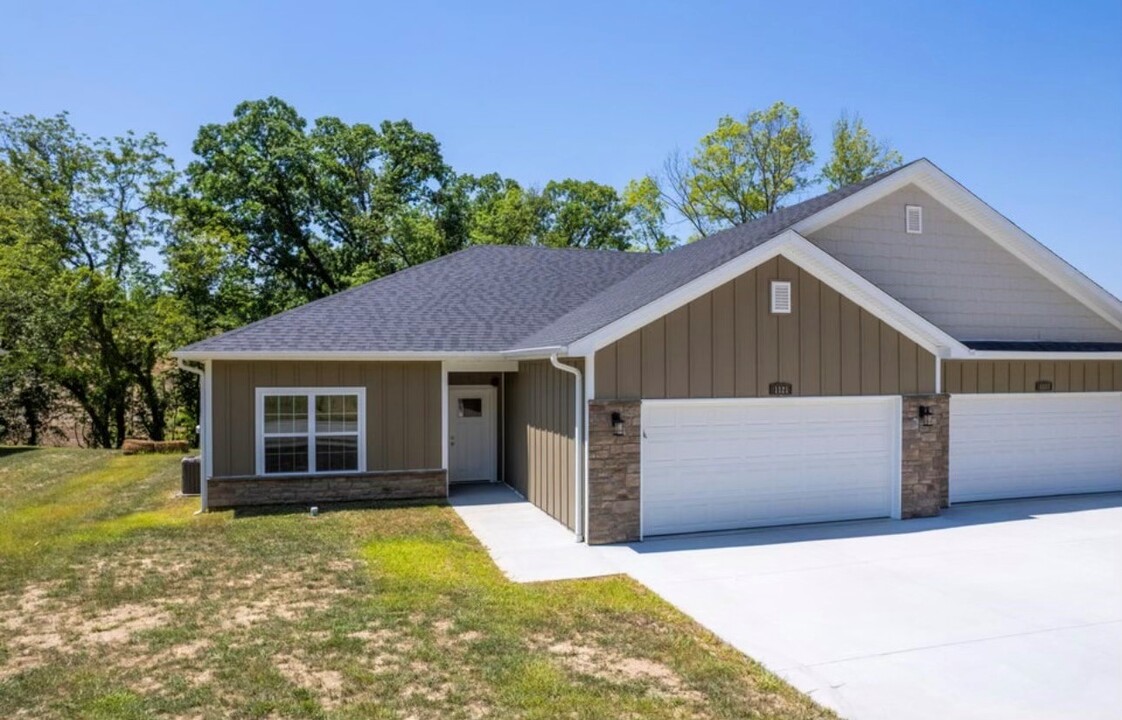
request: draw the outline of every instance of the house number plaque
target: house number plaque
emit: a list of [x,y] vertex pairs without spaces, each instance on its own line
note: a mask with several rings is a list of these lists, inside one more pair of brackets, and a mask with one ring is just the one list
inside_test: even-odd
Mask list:
[[793,390],[792,384],[788,382],[774,382],[769,384],[769,394],[773,396],[787,396],[792,394]]

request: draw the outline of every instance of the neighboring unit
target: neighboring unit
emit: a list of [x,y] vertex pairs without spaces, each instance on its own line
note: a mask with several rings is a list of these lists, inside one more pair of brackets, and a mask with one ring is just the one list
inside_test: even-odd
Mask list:
[[184,348],[176,353],[182,366],[202,375],[203,506],[214,509],[250,504],[444,497],[451,482],[505,482],[590,543],[630,541],[653,535],[865,518],[931,516],[951,502],[1122,490],[1122,304],[927,161],[918,161],[662,254],[490,246],[470,248]]

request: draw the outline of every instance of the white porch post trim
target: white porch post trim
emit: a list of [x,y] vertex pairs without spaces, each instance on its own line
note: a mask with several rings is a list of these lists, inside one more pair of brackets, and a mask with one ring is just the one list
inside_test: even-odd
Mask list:
[[446,497],[450,489],[449,466],[449,428],[448,405],[449,398],[448,369],[448,361],[441,361],[441,468],[445,471],[446,487]]
[[213,475],[213,364],[211,360],[205,360],[202,381],[202,393],[200,413],[200,422],[202,426],[202,431],[200,439],[202,459],[200,491],[200,501],[201,509],[206,512],[209,508],[208,495],[209,478]]
[[590,430],[589,403],[595,396],[595,353],[590,353],[584,356],[585,364],[585,389],[583,407],[583,460],[581,490],[582,498],[581,506],[583,510],[583,528],[587,531],[589,524],[588,498],[589,494],[589,444]]

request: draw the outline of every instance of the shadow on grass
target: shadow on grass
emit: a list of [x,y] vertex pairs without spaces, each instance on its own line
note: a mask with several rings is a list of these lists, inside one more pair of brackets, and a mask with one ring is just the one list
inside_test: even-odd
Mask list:
[[433,506],[447,506],[447,500],[443,498],[432,499],[391,500],[310,503],[251,506],[232,508],[235,519],[280,515],[310,515],[310,507],[316,507],[319,515],[333,512],[363,510],[378,510]]
[[6,457],[11,455],[38,450],[40,448],[33,446],[0,446],[0,458]]

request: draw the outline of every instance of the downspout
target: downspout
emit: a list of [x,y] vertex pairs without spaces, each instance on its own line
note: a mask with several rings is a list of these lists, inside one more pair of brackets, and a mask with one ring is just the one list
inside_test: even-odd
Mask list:
[[200,453],[200,508],[199,513],[205,512],[207,505],[208,478],[206,476],[206,458],[209,454],[210,449],[206,445],[206,433],[204,424],[209,410],[206,405],[206,395],[204,385],[206,381],[206,374],[203,369],[186,363],[183,359],[177,358],[177,368],[199,376],[199,391],[200,395],[199,410],[199,425],[198,430]]
[[582,397],[583,391],[581,371],[574,367],[560,362],[556,352],[550,355],[550,363],[556,368],[574,376],[574,423],[574,490],[575,494],[574,521],[575,533],[577,542],[583,542],[584,538],[583,516],[584,500],[582,489],[583,441],[582,433],[583,417]]

